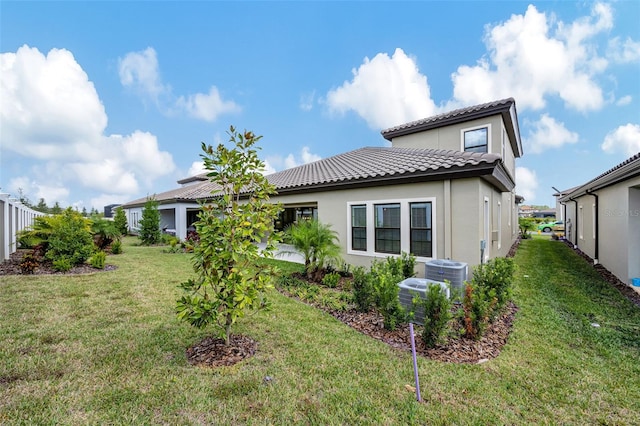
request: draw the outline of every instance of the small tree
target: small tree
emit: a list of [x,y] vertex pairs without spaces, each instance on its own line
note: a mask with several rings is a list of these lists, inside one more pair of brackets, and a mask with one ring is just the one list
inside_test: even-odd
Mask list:
[[159,243],[161,239],[160,222],[160,214],[158,208],[158,203],[154,197],[149,197],[145,203],[142,213],[142,217],[139,223],[140,229],[139,237],[143,245],[150,245]]
[[519,218],[519,223],[520,233],[523,239],[527,239],[530,238],[529,232],[534,231],[536,228],[536,223],[534,219],[532,218]]
[[265,290],[271,286],[272,269],[263,266],[257,267],[257,261],[262,256],[256,243],[266,241],[262,255],[272,255],[278,238],[274,231],[274,223],[281,206],[268,203],[275,189],[259,171],[265,167],[253,146],[262,138],[247,131],[240,133],[232,126],[229,131],[230,141],[236,147],[229,149],[221,144],[215,149],[202,143],[204,165],[210,179],[219,188],[212,203],[203,206],[195,225],[200,241],[194,246],[193,264],[197,277],[180,284],[187,294],[178,300],[176,310],[178,317],[199,328],[212,324],[228,345],[232,325],[248,311],[266,307]]
[[118,232],[122,235],[127,235],[128,231],[128,224],[127,220],[126,215],[122,207],[116,207],[116,213],[114,219],[114,223]]

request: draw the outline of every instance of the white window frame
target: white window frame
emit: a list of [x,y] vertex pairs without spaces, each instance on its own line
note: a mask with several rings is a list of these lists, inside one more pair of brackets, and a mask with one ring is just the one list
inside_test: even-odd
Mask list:
[[492,135],[491,123],[487,123],[480,125],[476,126],[462,129],[460,131],[460,147],[461,147],[460,151],[465,152],[464,136],[465,132],[481,129],[483,128],[487,128],[487,153],[492,153],[492,138],[491,133]]
[[[357,201],[347,202],[347,228],[346,232],[347,238],[347,254],[351,255],[384,258],[391,256],[395,257],[399,257],[402,252],[410,253],[410,204],[413,203],[427,202],[431,203],[432,243],[432,257],[416,257],[416,260],[421,262],[437,258],[437,220],[436,197],[421,197],[419,198],[388,199]],[[401,245],[400,254],[394,254],[378,252],[375,251],[375,206],[381,204],[400,204],[401,225],[400,230],[400,241]],[[351,205],[366,205],[367,228],[367,251],[356,250],[352,250],[351,217]]]

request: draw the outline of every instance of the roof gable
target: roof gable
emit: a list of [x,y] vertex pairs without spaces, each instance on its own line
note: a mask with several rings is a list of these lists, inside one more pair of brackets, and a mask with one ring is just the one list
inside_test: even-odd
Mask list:
[[516,157],[521,157],[523,153],[515,104],[515,100],[512,98],[505,99],[458,109],[385,129],[381,131],[382,136],[389,141],[396,137],[402,136],[434,129],[496,115],[501,115],[506,130],[510,140],[513,152]]

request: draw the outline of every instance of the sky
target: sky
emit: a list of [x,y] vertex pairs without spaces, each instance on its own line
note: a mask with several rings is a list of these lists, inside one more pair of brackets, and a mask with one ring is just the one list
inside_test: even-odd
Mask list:
[[228,141],[229,125],[262,135],[260,155],[270,173],[367,146],[389,146],[379,132],[386,128],[462,107],[510,97],[515,99],[525,155],[517,161],[516,192],[525,197],[525,204],[555,204],[552,187],[562,190],[584,183],[640,151],[640,1],[603,2],[540,1],[536,2],[337,2],[183,2],[160,1],[64,2],[0,1],[0,192],[26,196],[34,205],[43,197],[47,204],[99,209],[176,188],[177,180],[202,172],[201,142],[214,145]]

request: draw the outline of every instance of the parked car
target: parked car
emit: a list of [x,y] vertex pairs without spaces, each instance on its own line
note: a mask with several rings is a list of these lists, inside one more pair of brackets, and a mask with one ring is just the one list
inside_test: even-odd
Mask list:
[[564,223],[561,219],[557,221],[549,222],[538,225],[538,230],[543,232],[560,231],[564,231]]

